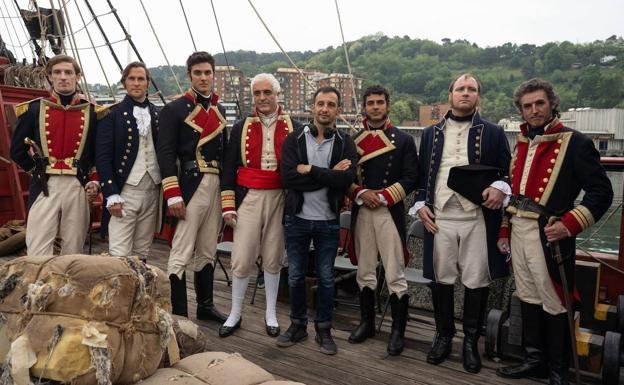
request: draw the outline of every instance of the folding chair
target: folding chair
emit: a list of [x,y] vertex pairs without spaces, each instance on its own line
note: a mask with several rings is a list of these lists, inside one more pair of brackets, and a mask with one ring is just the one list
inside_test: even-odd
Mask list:
[[231,286],[231,281],[228,274],[226,269],[220,259],[222,255],[231,257],[233,242],[231,241],[223,241],[223,234],[226,227],[223,225],[219,234],[216,252],[216,261],[224,272],[226,280],[228,286]]
[[[420,285],[426,285],[430,283],[430,280],[423,277],[423,272],[421,269],[409,268],[405,268],[405,277],[407,282]],[[410,227],[407,234],[407,243],[413,238],[422,240],[424,237],[424,225],[420,220],[416,220]],[[383,323],[386,314],[388,309],[390,296],[388,296],[384,308],[380,321],[378,325],[377,330],[379,332]],[[387,282],[386,285],[387,288]]]

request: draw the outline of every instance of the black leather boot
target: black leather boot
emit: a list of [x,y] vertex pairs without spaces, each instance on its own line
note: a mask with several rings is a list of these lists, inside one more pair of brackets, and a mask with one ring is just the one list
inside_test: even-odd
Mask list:
[[522,326],[522,331],[523,343],[526,353],[524,361],[519,364],[505,367],[501,367],[496,370],[496,374],[502,377],[515,379],[528,377],[541,378],[546,378],[548,375],[548,370],[545,359],[544,350],[544,320],[545,316],[541,305],[538,305],[521,302]]
[[434,317],[436,325],[436,332],[431,349],[427,356],[427,362],[436,365],[441,363],[450,355],[452,348],[452,340],[456,331],[454,323],[454,286],[431,282],[430,286],[432,293],[432,301],[434,309]]
[[400,355],[404,348],[404,337],[408,315],[409,296],[405,294],[399,299],[397,295],[394,292],[390,297],[391,310],[393,319],[392,323],[391,332],[388,343],[387,350],[388,354],[392,356]]
[[169,277],[171,289],[171,294],[172,314],[181,316],[188,317],[187,297],[186,286],[186,277],[184,272],[182,278],[178,278],[176,274],[171,274]]
[[360,302],[361,320],[359,325],[351,333],[348,339],[349,343],[360,343],[364,341],[369,337],[374,337],[375,333],[375,294],[373,290],[368,287],[364,287],[360,294]]
[[568,321],[566,313],[556,315],[546,314],[547,336],[549,363],[550,364],[549,381],[549,385],[565,385],[569,384],[569,366],[571,355],[571,351]]
[[195,272],[194,281],[197,303],[197,320],[212,320],[223,323],[227,320],[227,316],[219,312],[214,305],[213,298],[213,287],[214,267],[210,262],[199,272]]
[[477,344],[480,336],[484,321],[485,313],[489,291],[488,287],[473,289],[465,287],[464,296],[463,325],[464,338],[463,343],[463,366],[466,371],[472,373],[478,373],[481,369],[482,364]]

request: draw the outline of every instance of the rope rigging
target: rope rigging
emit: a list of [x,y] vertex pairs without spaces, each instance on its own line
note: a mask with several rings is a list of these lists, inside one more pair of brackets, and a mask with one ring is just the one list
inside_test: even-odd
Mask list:
[[32,56],[32,58],[37,58],[33,43],[30,39],[30,35],[27,31],[23,22],[21,22],[22,19],[20,9],[17,0],[13,0],[13,6],[15,10],[16,14],[15,18],[19,19],[18,23],[21,27],[23,33],[26,37],[28,41],[24,44],[28,44],[30,48]]
[[101,70],[106,82],[107,86],[109,90],[109,96],[113,97],[114,102],[115,100],[115,96],[105,71],[99,55],[95,46],[93,40],[85,22],[85,20],[83,16],[79,6],[77,2],[75,2],[76,8],[81,19],[96,57]]
[[183,90],[171,65],[159,39],[157,35],[148,13],[144,5],[143,0],[139,0],[141,6],[147,19],[151,29],[165,60],[169,69],[175,81],[180,93],[183,93]]
[[[112,5],[111,0],[106,0],[109,6],[113,15],[114,15],[128,42],[137,56],[138,60],[144,63],[146,62],[142,58],[131,37],[128,33],[119,16],[116,10]],[[155,82],[153,78],[150,79],[152,85],[158,94],[163,104],[167,104],[162,93]],[[119,62],[120,69],[123,68]]]
[[335,4],[340,30],[345,57],[345,59],[348,71],[352,93],[353,102],[356,113],[356,115],[359,115],[359,105],[357,101],[357,96],[355,92],[355,84],[350,63],[347,45],[346,45],[340,13],[337,0],[334,0]]
[[[5,25],[6,30],[10,45],[14,48],[16,48],[13,37],[10,30],[7,22],[5,21],[4,25]],[[4,11],[1,7],[0,10],[0,15],[4,17]],[[25,53],[23,49],[23,47],[20,47],[23,53],[25,58]],[[3,3],[4,7],[6,10],[6,3]],[[14,24],[13,26],[13,30],[15,31]],[[8,14],[8,8],[7,10],[7,16]],[[12,23],[12,18],[11,20],[11,25]]]
[[[254,5],[252,0],[248,0],[248,2],[264,27],[267,31],[282,53],[288,60],[293,67],[311,88],[316,89],[316,85],[310,81],[300,68],[296,65],[292,59],[283,48],[266,24]],[[352,131],[356,131],[356,129],[341,113],[339,117]]]
[[[217,16],[213,0],[211,0],[211,5],[213,12],[214,17],[223,52],[224,58],[226,63],[226,67],[230,83],[230,85],[233,85],[233,80],[229,63],[226,52],[222,35]],[[242,116],[243,112],[240,105],[240,101],[237,92],[236,95],[236,104],[238,111]]]
[[190,26],[185,10],[182,0],[179,0],[180,8],[181,6],[182,11],[191,40],[193,45],[194,51],[197,51],[197,48],[195,42]]

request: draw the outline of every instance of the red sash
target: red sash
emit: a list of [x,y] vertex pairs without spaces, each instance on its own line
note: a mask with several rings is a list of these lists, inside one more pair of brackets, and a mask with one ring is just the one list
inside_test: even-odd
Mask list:
[[238,167],[237,184],[248,188],[261,189],[280,189],[283,187],[280,175],[277,171],[265,170],[247,167]]

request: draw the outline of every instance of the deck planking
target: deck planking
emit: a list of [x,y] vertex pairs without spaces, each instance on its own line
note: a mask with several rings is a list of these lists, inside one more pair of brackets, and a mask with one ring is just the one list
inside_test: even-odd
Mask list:
[[[456,324],[458,332],[453,342],[453,353],[443,364],[435,366],[426,363],[426,356],[435,332],[434,320],[431,313],[410,308],[410,318],[406,330],[406,347],[401,356],[393,357],[385,353],[392,317],[387,313],[380,333],[361,344],[348,344],[349,332],[359,323],[359,310],[351,306],[338,305],[334,311],[333,334],[338,347],[338,355],[330,356],[320,353],[314,339],[314,327],[312,321],[308,327],[309,339],[288,348],[280,348],[275,345],[275,339],[266,335],[264,323],[264,290],[258,288],[254,305],[250,304],[255,280],[252,276],[243,307],[243,319],[241,328],[228,338],[219,338],[217,331],[219,324],[212,321],[198,321],[195,317],[195,294],[193,288],[193,274],[187,274],[188,285],[189,318],[198,324],[208,340],[212,350],[239,353],[245,358],[259,365],[279,379],[302,382],[308,385],[356,384],[361,385],[424,385],[429,384],[452,385],[515,384],[546,384],[547,380],[509,380],[496,376],[495,370],[500,364],[483,357],[483,368],[479,374],[470,374],[463,370],[461,358],[461,324]],[[214,294],[215,305],[224,313],[229,312],[231,289],[226,283],[223,271],[217,266],[215,271]],[[164,242],[155,241],[148,262],[165,271],[170,248]],[[289,325],[289,304],[278,301],[277,316],[283,332]],[[107,251],[107,243],[94,237],[93,254]],[[598,379],[585,377],[583,383],[598,384]],[[225,267],[229,269],[229,257],[222,258]],[[483,352],[483,338],[480,339],[480,351]],[[313,311],[309,315],[313,321]]]

